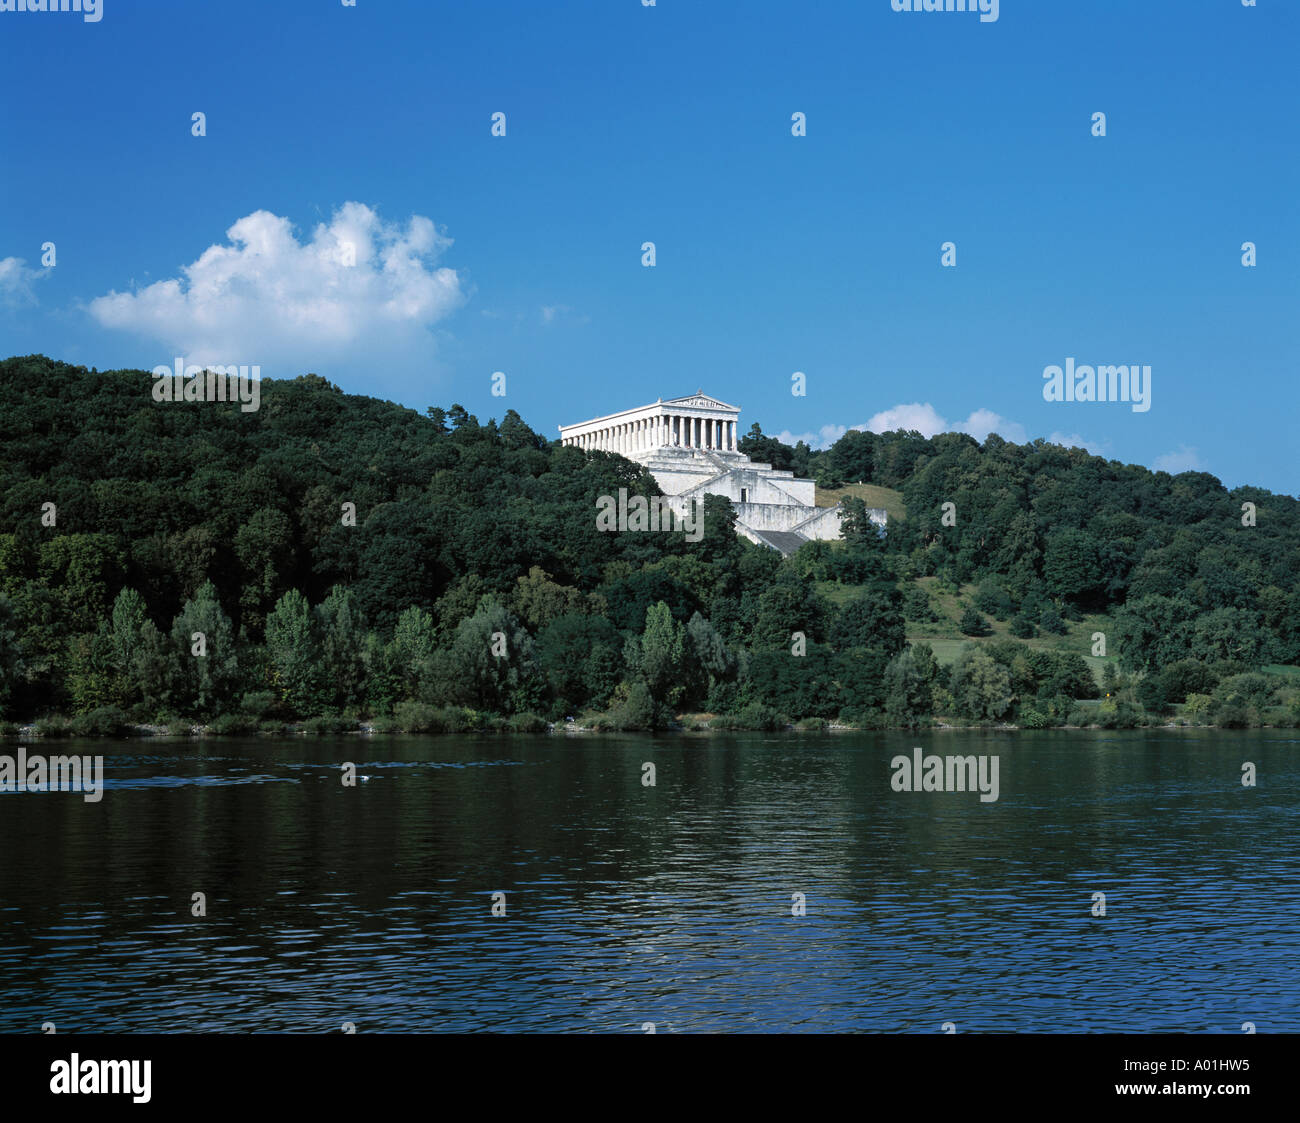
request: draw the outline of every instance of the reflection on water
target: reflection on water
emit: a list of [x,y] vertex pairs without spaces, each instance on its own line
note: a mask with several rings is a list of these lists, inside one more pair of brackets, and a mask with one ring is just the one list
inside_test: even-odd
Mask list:
[[[684,1031],[933,1031],[952,1020],[960,1032],[1177,1031],[1300,1031],[1300,741],[1284,732],[1266,732],[610,737],[348,737],[130,743],[62,742],[57,750],[105,755],[105,798],[89,805],[76,793],[16,793],[0,799],[0,1031],[122,1031],[336,1031],[348,1020],[361,1032],[496,1031]],[[998,754],[1002,791],[996,804],[969,793],[891,791],[889,758],[916,745],[938,753]],[[1241,787],[1241,762],[1258,765],[1258,788]],[[342,762],[357,764],[357,786],[340,784]],[[492,892],[506,893],[507,916],[492,917]],[[656,763],[657,787],[642,786],[642,762]],[[192,894],[206,894],[206,917],[191,916]],[[1093,892],[1106,893],[1106,917],[1092,916]],[[807,916],[791,916],[793,893],[806,895]]]

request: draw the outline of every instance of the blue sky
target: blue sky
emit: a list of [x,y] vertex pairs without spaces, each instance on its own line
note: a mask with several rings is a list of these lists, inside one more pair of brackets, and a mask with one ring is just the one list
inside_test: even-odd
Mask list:
[[[314,370],[346,388],[420,407],[459,401],[483,419],[513,407],[539,430],[701,388],[743,408],[742,423],[819,442],[848,426],[995,429],[1010,439],[1065,437],[1113,458],[1297,493],[1297,297],[1300,293],[1299,5],[1290,0],[1002,1],[996,23],[965,13],[894,13],[889,0],[800,3],[612,0],[542,3],[139,2],[107,0],[99,23],[72,13],[0,12],[0,63],[8,95],[0,117],[0,354],[39,352],[92,367],[152,367],[176,357],[257,365],[274,377]],[[1152,404],[1044,402],[1043,369],[1066,361],[1151,365]],[[957,267],[940,267],[943,242],[957,244]],[[1241,266],[1243,241],[1258,245],[1256,268]],[[807,137],[791,136],[793,112],[807,114]],[[56,243],[56,267],[41,268],[43,242]],[[792,372],[807,374],[807,396],[791,395]],[[506,137],[491,136],[491,114],[506,113]],[[1107,136],[1090,135],[1095,111],[1107,113]],[[642,267],[642,242],[656,243],[656,267]],[[506,397],[491,396],[494,371],[506,372]],[[206,113],[206,137],[191,136],[193,112]],[[361,247],[354,267],[341,260],[343,241]]]

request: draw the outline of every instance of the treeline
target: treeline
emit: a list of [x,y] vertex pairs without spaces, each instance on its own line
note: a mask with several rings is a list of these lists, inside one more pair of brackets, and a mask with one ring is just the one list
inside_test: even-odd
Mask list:
[[[740,446],[751,455],[815,478],[825,488],[864,482],[901,490],[908,518],[891,528],[890,552],[907,556],[899,577],[939,576],[952,585],[977,584],[976,608],[1013,621],[1013,633],[1028,638],[1041,629],[1060,631],[1058,618],[1073,611],[1115,613],[1116,635],[1108,637],[1126,669],[1146,672],[1189,658],[1208,663],[1227,661],[1246,667],[1300,663],[1300,501],[1256,487],[1227,488],[1206,472],[1187,472],[1173,476],[1040,441],[1016,446],[992,434],[982,446],[966,434],[871,433],[851,431],[824,452],[783,445],[754,426]],[[945,504],[951,504],[953,525],[944,525]]]
[[[650,474],[619,456],[560,447],[531,430],[513,410],[484,424],[457,405],[417,412],[340,390],[315,375],[263,383],[257,413],[220,403],[154,403],[146,371],[100,372],[32,356],[0,361],[0,717],[12,721],[66,714],[88,731],[193,718],[233,730],[312,717],[327,725],[372,716],[404,728],[462,728],[511,720],[518,729],[572,716],[625,728],[660,728],[681,712],[722,713],[721,725],[769,727],[790,720],[920,726],[936,715],[1037,725],[1136,722],[1199,697],[1204,720],[1285,721],[1296,707],[1286,681],[1259,672],[1266,663],[1297,662],[1296,501],[1258,491],[1228,493],[1210,477],[1154,474],[1052,446],[851,433],[800,471],[832,470],[902,489],[909,515],[882,540],[852,503],[843,544],[811,543],[790,560],[736,537],[731,503],[709,496],[700,542],[672,533],[599,533],[594,519],[598,495],[658,493]],[[1079,706],[1099,693],[1081,656],[1005,641],[972,646],[943,668],[925,645],[906,645],[907,621],[930,611],[916,577],[932,574],[955,583],[977,581],[982,612],[1023,617],[1025,638],[1102,606],[1121,610],[1116,646],[1125,665],[1100,705]],[[1257,502],[1258,526],[1240,529],[1239,497]],[[940,525],[940,503],[956,503],[957,526]],[[762,433],[751,454],[780,464]]]

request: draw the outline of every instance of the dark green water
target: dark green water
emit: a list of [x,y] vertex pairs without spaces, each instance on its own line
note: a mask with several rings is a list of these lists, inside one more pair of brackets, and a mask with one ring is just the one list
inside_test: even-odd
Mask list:
[[[935,1031],[951,1020],[959,1032],[1178,1031],[1300,1031],[1300,737],[1283,732],[598,737],[373,737],[29,744],[29,752],[103,753],[107,789],[97,805],[72,792],[0,794],[0,1031],[124,1031],[336,1031],[348,1021],[360,1032],[441,1031],[659,1031]],[[991,804],[970,793],[892,791],[889,758],[917,745],[937,753],[997,754],[1001,795]],[[369,778],[348,789],[339,782],[344,760]],[[1241,786],[1242,762],[1258,766],[1258,787]],[[193,893],[206,893],[207,917],[191,917]],[[491,916],[493,891],[506,893],[506,917]],[[644,761],[656,763],[657,787],[642,786]],[[1092,917],[1093,892],[1106,893],[1106,917]],[[805,894],[807,916],[791,916],[792,893]]]

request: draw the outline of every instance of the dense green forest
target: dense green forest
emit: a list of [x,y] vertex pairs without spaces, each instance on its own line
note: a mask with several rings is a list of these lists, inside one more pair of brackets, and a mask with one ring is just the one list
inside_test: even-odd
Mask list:
[[[783,445],[754,426],[741,449],[832,488],[860,484],[898,491],[907,514],[878,535],[850,494],[843,543],[810,543],[789,559],[735,536],[730,501],[709,497],[702,540],[675,533],[600,533],[595,522],[597,496],[659,493],[646,470],[618,455],[561,447],[533,431],[513,410],[483,424],[459,405],[419,412],[341,390],[316,375],[263,383],[256,413],[225,403],[154,402],[147,371],[94,371],[34,356],[0,360],[0,713],[9,723],[42,718],[39,731],[116,731],[128,723],[203,722],[221,732],[309,719],[326,729],[369,718],[393,728],[535,727],[573,715],[599,727],[663,728],[680,715],[712,714],[714,727],[777,727],[791,721],[916,728],[940,715],[951,721],[1126,725],[1177,718],[1230,726],[1300,722],[1300,502],[1253,487],[1230,490],[1204,472],[1171,476],[1046,443],[851,431],[826,451]],[[944,658],[914,636],[938,617],[939,590],[950,591],[966,641]]]

